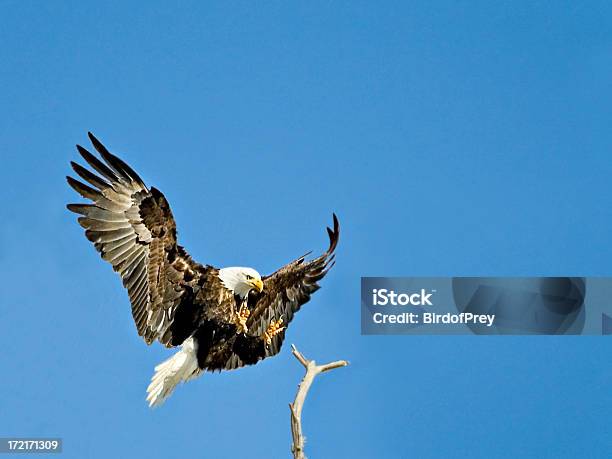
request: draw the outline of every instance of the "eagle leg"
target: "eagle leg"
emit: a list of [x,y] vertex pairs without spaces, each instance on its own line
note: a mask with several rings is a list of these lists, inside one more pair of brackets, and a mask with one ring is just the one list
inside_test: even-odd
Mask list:
[[235,324],[237,328],[237,332],[238,334],[242,333],[246,334],[248,330],[246,323],[250,315],[250,311],[248,308],[247,303],[245,300],[240,307],[237,313],[235,320]]
[[272,320],[269,325],[266,331],[263,333],[262,338],[264,340],[266,347],[270,345],[274,336],[282,332],[286,327],[282,326],[283,320],[282,316],[276,321]]

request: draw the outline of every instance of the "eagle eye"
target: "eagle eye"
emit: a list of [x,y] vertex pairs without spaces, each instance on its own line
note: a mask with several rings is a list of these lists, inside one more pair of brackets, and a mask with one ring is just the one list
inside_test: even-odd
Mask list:
[[252,280],[253,278],[252,276],[247,274],[246,277],[247,280]]

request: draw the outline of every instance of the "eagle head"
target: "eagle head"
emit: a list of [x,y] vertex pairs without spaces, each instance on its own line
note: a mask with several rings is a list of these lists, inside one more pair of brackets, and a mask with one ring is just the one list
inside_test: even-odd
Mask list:
[[256,270],[246,267],[230,267],[220,269],[218,276],[224,286],[235,294],[240,296],[241,298],[245,298],[251,290],[255,289],[259,292],[263,291],[264,285],[260,275]]

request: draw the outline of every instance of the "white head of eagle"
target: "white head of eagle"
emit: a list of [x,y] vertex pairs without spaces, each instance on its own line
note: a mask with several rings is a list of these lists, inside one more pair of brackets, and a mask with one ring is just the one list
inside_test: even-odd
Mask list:
[[76,148],[90,168],[72,162],[72,168],[82,181],[67,176],[68,184],[89,202],[68,205],[68,209],[80,215],[78,222],[84,228],[87,239],[120,276],[127,291],[137,332],[149,344],[158,341],[166,347],[182,347],[177,353],[157,366],[147,391],[147,399],[152,407],[161,404],[181,382],[190,380],[205,372],[231,370],[254,364],[279,352],[285,337],[285,331],[301,308],[320,287],[318,283],[334,265],[334,254],[339,238],[339,222],[334,214],[332,227],[327,229],[330,244],[324,253],[309,260],[303,255],[265,276],[265,282],[256,270],[246,267],[216,268],[213,264],[196,262],[178,242],[176,224],[168,201],[158,189],[148,186],[130,166],[107,150],[90,132],[89,137],[99,157],[80,146]]
[[219,270],[219,278],[224,286],[242,299],[246,298],[251,290],[255,289],[257,292],[261,293],[264,287],[260,274],[252,268],[246,267],[227,267]]

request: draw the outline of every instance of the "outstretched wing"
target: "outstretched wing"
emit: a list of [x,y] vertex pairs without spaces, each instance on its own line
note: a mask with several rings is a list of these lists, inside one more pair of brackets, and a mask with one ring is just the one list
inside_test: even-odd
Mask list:
[[[333,219],[333,229],[327,228],[330,243],[328,249],[325,253],[311,261],[305,261],[305,255],[299,258],[281,268],[274,273],[263,278],[264,286],[263,292],[249,300],[255,303],[250,307],[251,313],[247,323],[250,335],[260,336],[266,331],[272,320],[277,320],[282,317],[284,325],[288,325],[302,305],[309,301],[311,295],[321,287],[316,283],[322,279],[334,264],[334,253],[339,237],[339,224],[335,213]],[[266,350],[266,357],[279,353],[285,335],[284,331],[274,337],[271,344]]]
[[110,153],[92,134],[88,133],[90,140],[104,162],[82,147],[77,145],[78,151],[85,160],[99,175],[95,174],[77,163],[71,162],[74,171],[91,186],[67,176],[67,180],[71,187],[85,198],[91,200],[94,204],[68,204],[68,209],[81,215],[78,220],[86,235],[101,255],[120,275],[129,295],[133,315],[139,334],[149,344],[158,338],[164,345],[170,346],[171,334],[166,332],[171,324],[177,307],[186,291],[184,280],[197,276],[192,260],[177,243],[176,226],[169,204],[161,192],[154,188],[148,189],[139,176],[123,161]]

